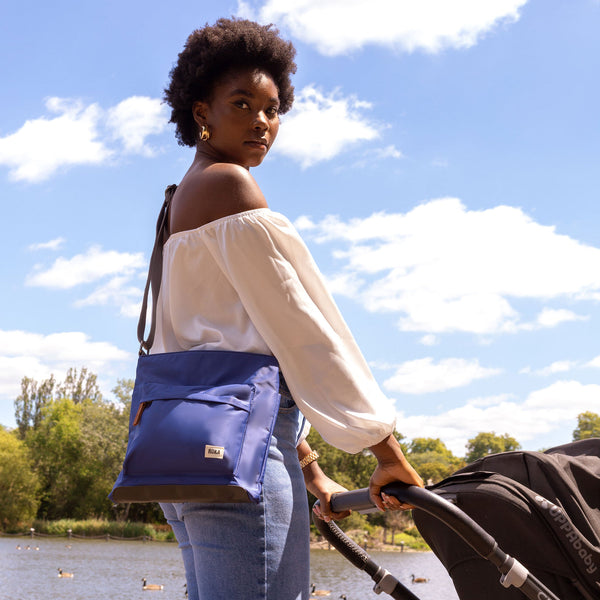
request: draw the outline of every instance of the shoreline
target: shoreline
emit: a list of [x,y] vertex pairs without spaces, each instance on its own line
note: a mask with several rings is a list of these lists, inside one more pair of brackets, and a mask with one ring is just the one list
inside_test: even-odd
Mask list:
[[[433,552],[429,549],[418,549],[412,548],[406,545],[403,547],[399,545],[383,544],[379,543],[379,544],[368,545],[366,549],[361,544],[357,544],[366,552],[379,552],[402,553],[420,553]],[[337,550],[328,542],[326,540],[316,541],[310,541],[310,550],[324,550],[337,552]]]

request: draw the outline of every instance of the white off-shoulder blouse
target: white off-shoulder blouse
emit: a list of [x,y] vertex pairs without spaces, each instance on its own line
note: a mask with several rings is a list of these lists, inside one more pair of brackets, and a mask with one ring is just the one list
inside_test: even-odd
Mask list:
[[299,409],[328,443],[348,452],[355,453],[382,440],[392,432],[395,424],[395,412],[391,403],[381,391],[325,284],[322,276],[305,244],[287,218],[265,207],[221,218],[196,229],[171,234],[164,247],[162,280],[157,309],[157,327],[152,353],[186,350],[232,350],[275,355],[285,378]]

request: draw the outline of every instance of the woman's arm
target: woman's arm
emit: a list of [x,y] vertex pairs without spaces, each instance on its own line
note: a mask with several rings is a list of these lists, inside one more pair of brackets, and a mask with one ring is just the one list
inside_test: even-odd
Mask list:
[[330,293],[324,280],[307,248],[289,221],[276,213],[256,211],[236,219],[222,221],[203,233],[202,241],[239,295],[242,304],[254,326],[272,353],[276,357],[297,406],[328,444],[351,453],[356,453],[379,442],[394,430],[396,410],[380,389]]
[[[394,436],[390,435],[379,443],[369,448],[379,462],[370,480],[370,498],[380,510],[395,510],[413,508],[399,502],[395,497],[380,493],[381,488],[388,483],[398,481],[423,487],[422,479],[408,462],[402,451],[400,445]],[[305,465],[302,469],[307,490],[320,500],[320,506],[314,509],[315,513],[326,521],[342,519],[349,515],[349,511],[338,513],[332,512],[330,502],[333,494],[347,491],[347,489],[330,479],[321,469],[307,441],[303,440],[297,447],[298,457],[302,465],[303,458]]]
[[312,454],[311,448],[307,441],[303,440],[297,447],[298,457],[301,464],[304,458],[304,464],[302,470],[307,490],[317,498],[320,502],[320,506],[313,509],[318,516],[328,522],[332,519],[336,520],[344,518],[351,513],[347,511],[339,513],[332,513],[331,508],[330,501],[333,494],[347,491],[347,489],[332,480],[324,474],[319,465],[316,458],[316,453]]
[[399,481],[416,486],[423,487],[423,481],[416,471],[408,462],[402,451],[399,443],[393,435],[390,435],[379,443],[369,448],[376,457],[378,464],[371,478],[369,487],[371,500],[382,510],[388,509],[404,509],[413,507],[401,503],[394,497],[388,496],[380,492],[381,488],[388,483]]

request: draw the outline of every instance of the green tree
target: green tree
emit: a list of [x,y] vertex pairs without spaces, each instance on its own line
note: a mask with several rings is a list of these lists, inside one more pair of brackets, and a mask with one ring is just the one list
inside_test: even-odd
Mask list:
[[412,454],[417,454],[429,452],[434,452],[452,459],[453,454],[439,438],[415,438],[409,443],[408,452]]
[[109,517],[113,514],[112,505],[107,497],[121,468],[127,442],[128,428],[128,415],[117,405],[109,402],[86,399],[77,404],[69,398],[57,398],[44,408],[42,421],[36,429],[30,431],[27,437],[27,443],[31,450],[42,484],[42,502],[39,517],[50,519],[65,518]]
[[132,395],[135,383],[133,379],[118,379],[117,384],[111,391],[115,396],[124,411],[129,411],[131,404]]
[[30,451],[35,470],[39,477],[41,501],[38,516],[47,519],[102,517],[133,518],[138,520],[157,521],[163,520],[158,504],[153,503],[114,507],[107,497],[121,468],[127,444],[130,404],[134,381],[125,379],[119,380],[113,391],[118,402],[108,402],[103,399],[98,386],[96,375],[84,368],[80,371],[70,368],[64,381],[55,386],[53,377],[40,385],[32,379],[24,378],[22,393],[17,402],[25,442]]
[[112,512],[112,504],[107,497],[120,471],[125,453],[128,435],[128,415],[115,405],[107,402],[100,403],[85,399],[82,406],[80,429],[81,441],[81,450],[79,470],[80,474],[80,480],[85,480],[85,494],[81,496],[78,510],[87,516],[92,515],[99,515],[110,516]]
[[488,455],[496,453],[519,450],[521,446],[517,440],[506,433],[502,435],[496,435],[495,432],[481,432],[473,438],[468,440],[466,460],[469,463]]
[[53,375],[40,383],[30,377],[24,377],[21,381],[21,394],[15,399],[15,418],[20,439],[25,439],[28,431],[37,428],[40,424],[44,407],[50,404],[53,399],[66,398],[70,399],[73,403],[78,404],[87,399],[93,402],[102,402],[102,396],[97,381],[97,376],[83,367],[80,372],[75,368],[69,368],[64,381],[57,384]]
[[71,518],[82,518],[86,516],[77,510],[81,498],[85,495],[87,487],[81,476],[80,463],[82,452],[81,419],[82,407],[73,403],[70,399],[63,398],[53,401],[42,410],[43,418],[39,426],[29,431],[26,440],[31,452],[42,487],[41,503],[39,517],[50,519]]
[[12,529],[19,523],[30,523],[35,516],[39,505],[38,494],[38,480],[33,470],[28,451],[24,443],[19,439],[15,433],[6,431],[4,428],[0,428],[0,528],[5,529]]
[[574,441],[596,437],[600,437],[600,415],[589,411],[577,415],[578,424],[576,428],[573,432],[573,439]]
[[408,446],[407,458],[411,464],[418,472],[425,482],[429,484],[438,482],[447,477],[464,465],[464,461],[454,455],[439,438],[415,438]]
[[24,439],[30,429],[35,428],[40,424],[42,417],[42,410],[48,403],[52,401],[55,384],[54,376],[53,375],[40,383],[31,378],[23,377],[21,381],[21,393],[16,399],[14,404],[15,408],[15,418],[20,439]]
[[384,543],[388,543],[388,539],[387,531],[390,530],[391,532],[389,543],[395,546],[395,535],[396,531],[403,531],[409,527],[415,525],[409,512],[405,511],[386,511],[382,517],[384,532],[383,539]]
[[89,400],[93,402],[98,402],[102,401],[102,396],[97,381],[97,375],[90,372],[84,366],[78,374],[77,368],[70,368],[63,382],[57,386],[56,398],[68,398],[75,404],[80,404],[85,400]]

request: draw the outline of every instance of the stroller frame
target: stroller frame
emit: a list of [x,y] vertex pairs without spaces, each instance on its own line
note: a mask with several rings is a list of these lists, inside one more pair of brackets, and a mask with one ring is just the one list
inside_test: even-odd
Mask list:
[[[504,552],[493,537],[469,516],[449,501],[426,489],[395,482],[382,488],[385,493],[426,512],[446,524],[483,558],[495,566],[501,574],[500,583],[507,588],[513,586],[518,589],[528,598],[535,600],[561,600],[532,574],[518,560]],[[386,570],[376,564],[364,550],[347,537],[335,523],[323,521],[313,513],[313,521],[321,534],[346,558],[356,567],[366,572],[375,582],[374,592],[378,594],[385,592],[396,600],[420,600],[414,594]],[[368,487],[358,490],[337,494],[330,500],[333,512],[341,512],[346,510],[369,511],[375,508],[370,499]]]

